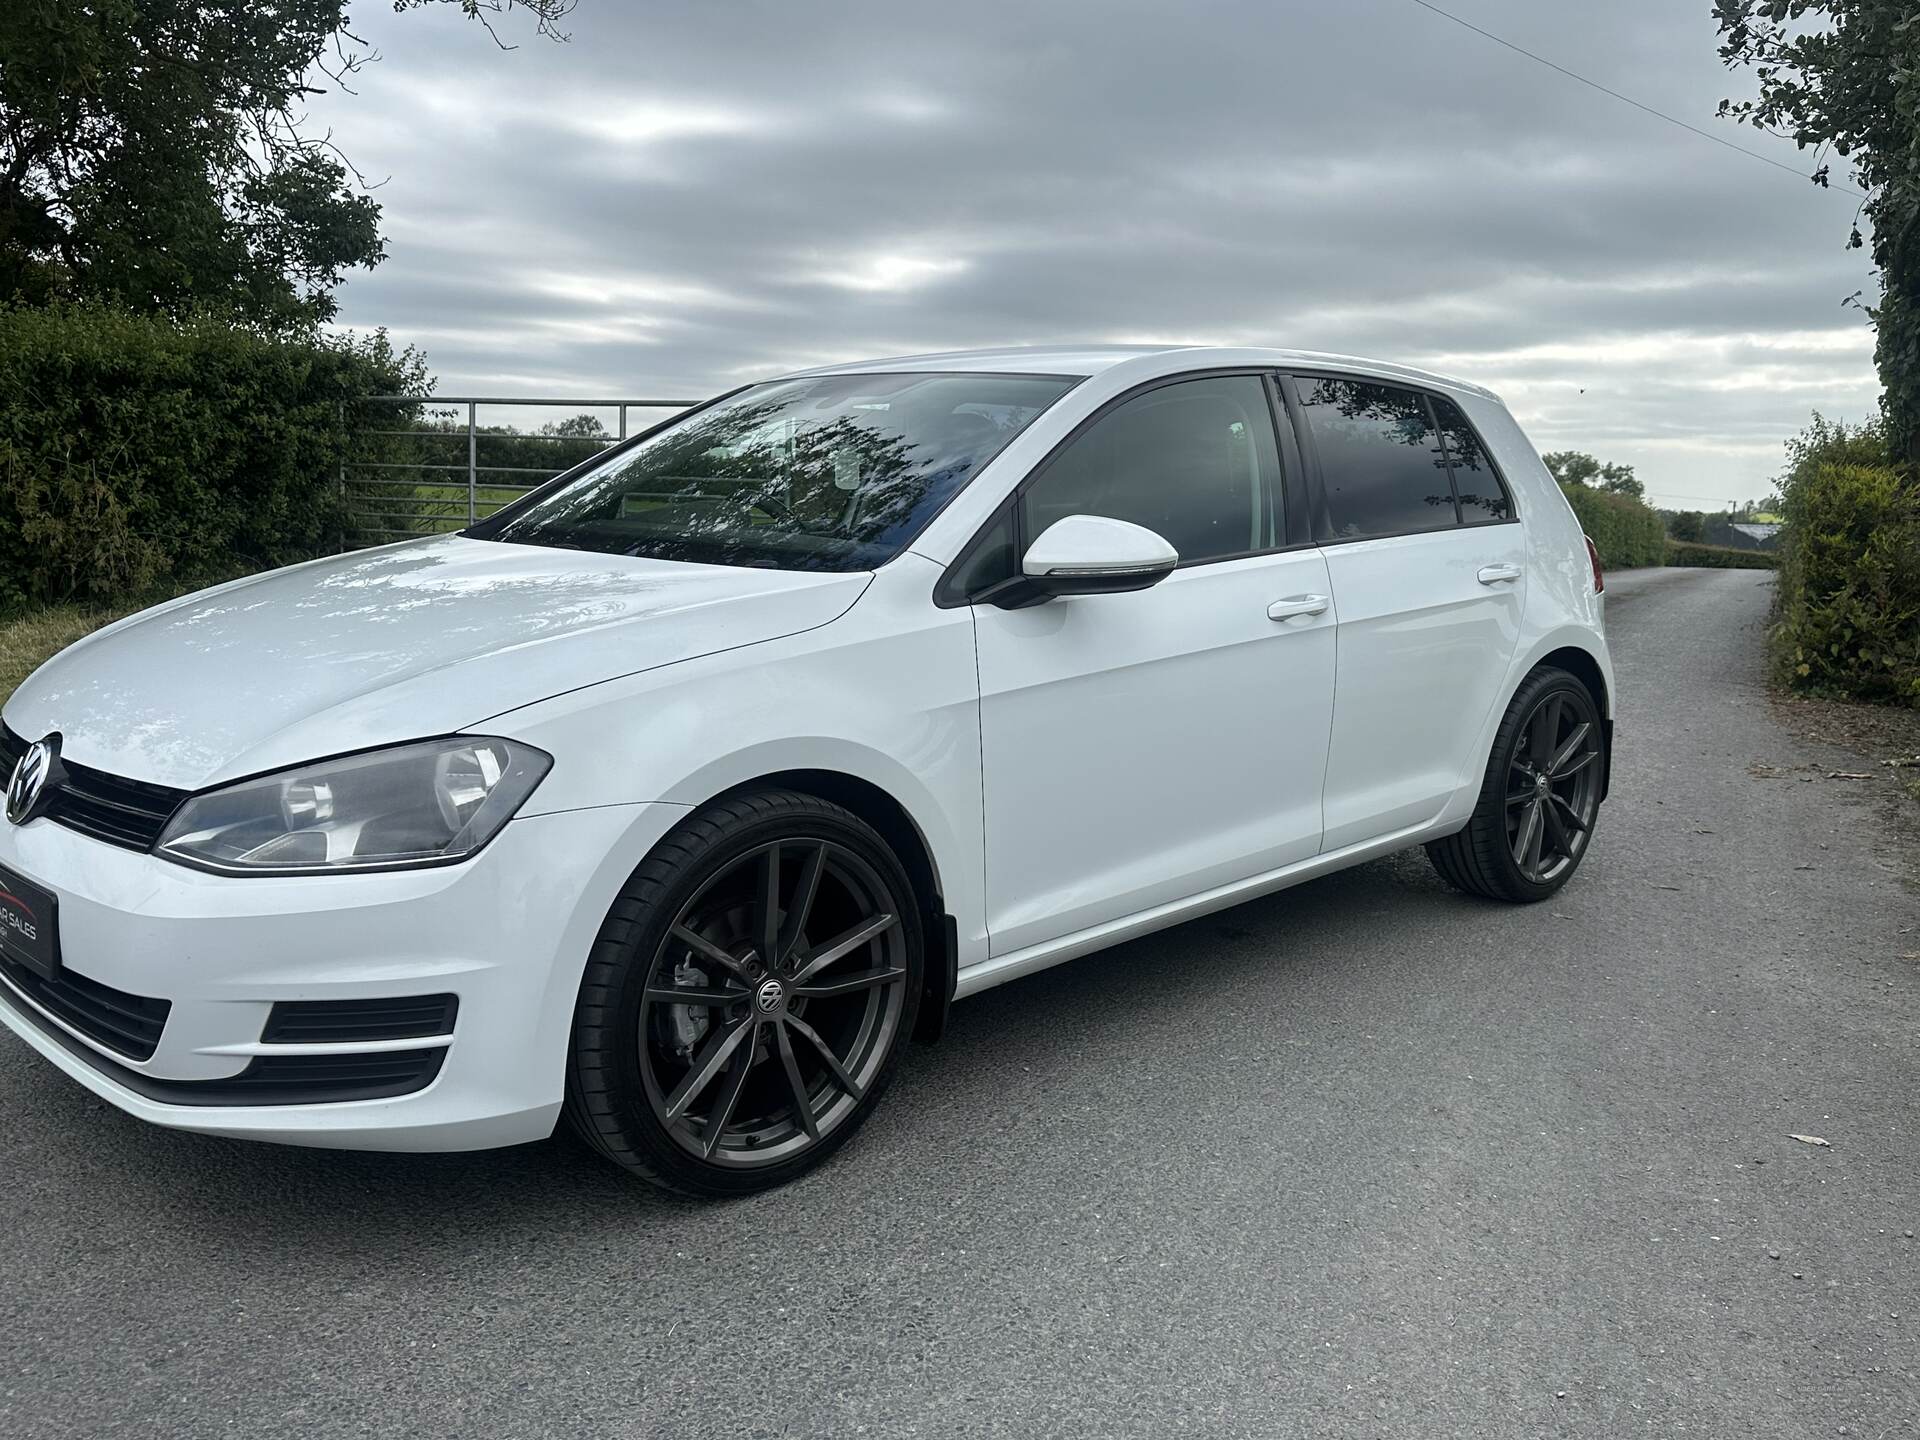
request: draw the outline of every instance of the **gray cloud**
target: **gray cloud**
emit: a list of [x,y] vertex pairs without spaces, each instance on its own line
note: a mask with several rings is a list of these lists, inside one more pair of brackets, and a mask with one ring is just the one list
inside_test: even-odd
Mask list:
[[[445,392],[699,394],[787,368],[841,358],[988,344],[1147,339],[1265,343],[1365,353],[1450,369],[1501,389],[1543,449],[1574,446],[1635,463],[1657,497],[1749,498],[1765,490],[1784,438],[1815,408],[1859,418],[1874,402],[1871,337],[1842,299],[1870,281],[1861,255],[1842,250],[1851,204],[1616,104],[1400,0],[1187,5],[989,3],[955,7],[582,1],[565,47],[526,38],[505,54],[453,15],[367,13],[362,30],[386,54],[353,96],[328,98],[316,113],[367,173],[380,176],[392,259],[342,291],[345,324],[387,327],[425,350]],[[1648,0],[1566,9],[1508,0],[1457,0],[1467,17],[1702,126],[1732,82],[1718,70],[1707,7]],[[1726,128],[1728,137],[1799,164],[1790,147]]]

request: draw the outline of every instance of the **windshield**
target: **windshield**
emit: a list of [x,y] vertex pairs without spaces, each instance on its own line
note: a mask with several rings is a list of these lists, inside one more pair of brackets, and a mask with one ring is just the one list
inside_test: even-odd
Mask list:
[[1077,377],[897,373],[825,376],[756,386],[687,417],[519,510],[468,531],[476,538],[695,562],[788,569],[847,571],[873,568],[896,556],[938,510],[1009,441],[1078,381]]

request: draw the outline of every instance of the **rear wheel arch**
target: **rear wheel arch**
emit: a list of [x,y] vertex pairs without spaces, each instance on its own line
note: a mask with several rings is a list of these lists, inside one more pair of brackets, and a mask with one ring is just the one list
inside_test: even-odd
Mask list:
[[1572,674],[1586,686],[1601,717],[1603,733],[1600,797],[1603,802],[1609,795],[1613,746],[1613,698],[1608,687],[1604,670],[1597,659],[1590,651],[1574,646],[1566,646],[1543,655],[1529,668],[1528,675],[1543,667],[1557,668]]
[[1530,668],[1504,707],[1467,826],[1426,844],[1427,853],[1444,880],[1469,893],[1513,903],[1545,900],[1571,877],[1585,854],[1599,810],[1606,752],[1602,705],[1604,689],[1591,678],[1543,660]]
[[1573,674],[1586,685],[1603,716],[1611,714],[1611,700],[1602,666],[1590,651],[1569,645],[1540,656],[1529,669],[1529,673],[1544,666],[1559,668]]

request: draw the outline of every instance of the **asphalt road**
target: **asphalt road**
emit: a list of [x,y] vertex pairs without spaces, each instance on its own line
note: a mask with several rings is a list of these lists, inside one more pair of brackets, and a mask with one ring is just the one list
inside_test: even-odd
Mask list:
[[0,1430],[9,1437],[247,1435],[581,1435],[1905,1436],[1920,1433],[1920,1063],[1920,910],[1860,789],[1792,767],[1846,762],[1793,740],[1770,715],[1758,674],[1768,578],[1747,572],[1671,571],[1614,577],[1610,612],[1622,691],[1614,794],[1579,878],[1543,907],[1507,909],[1450,894],[1415,851],[1059,968],[961,1004],[942,1047],[915,1051],[882,1111],[838,1162],[786,1192],[725,1206],[671,1203],[627,1182],[568,1140],[474,1157],[365,1157],[246,1146],[149,1130],[92,1101],[8,1036],[0,1040]]

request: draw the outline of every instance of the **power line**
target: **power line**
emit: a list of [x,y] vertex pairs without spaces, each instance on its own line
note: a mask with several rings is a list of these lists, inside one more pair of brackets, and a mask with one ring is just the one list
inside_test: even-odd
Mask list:
[[[1537,63],[1647,114],[1721,146],[1792,174],[1803,180],[1810,178],[1796,167],[1754,150],[1749,149],[1636,100],[1476,25],[1426,0],[1410,0],[1416,5]],[[1829,188],[1864,200],[1868,198],[1864,193],[1845,185],[1830,184]]]

